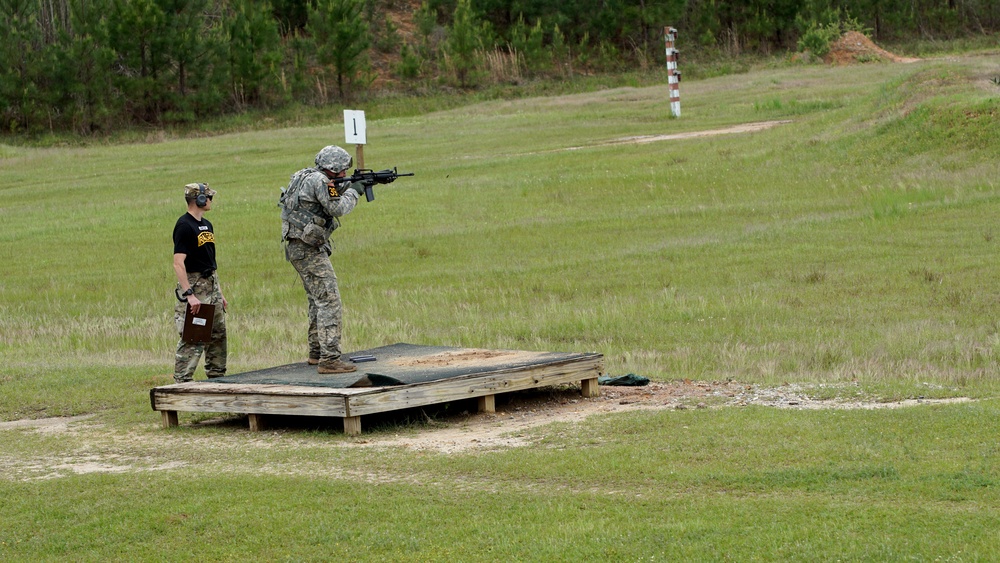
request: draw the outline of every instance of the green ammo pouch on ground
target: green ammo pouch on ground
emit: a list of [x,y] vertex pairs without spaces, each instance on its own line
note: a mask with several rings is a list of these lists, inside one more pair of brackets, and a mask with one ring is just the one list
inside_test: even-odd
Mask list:
[[646,386],[650,381],[648,378],[630,373],[626,375],[617,377],[610,377],[606,376],[598,378],[598,385],[619,386]]

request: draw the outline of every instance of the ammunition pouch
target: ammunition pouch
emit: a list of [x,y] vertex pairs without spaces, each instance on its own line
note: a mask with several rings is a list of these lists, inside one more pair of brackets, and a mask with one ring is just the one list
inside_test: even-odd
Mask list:
[[311,246],[318,248],[327,242],[327,234],[324,228],[314,223],[309,223],[303,227],[300,240]]
[[288,228],[283,230],[283,238],[287,239],[296,238],[311,246],[319,248],[328,243],[329,236],[339,225],[335,219],[325,220],[319,216],[302,209],[291,210],[285,209],[282,213],[282,220],[288,224]]

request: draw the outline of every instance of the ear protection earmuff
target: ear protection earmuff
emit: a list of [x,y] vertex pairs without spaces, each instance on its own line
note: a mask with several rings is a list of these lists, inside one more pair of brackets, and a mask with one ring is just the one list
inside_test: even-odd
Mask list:
[[195,199],[196,207],[202,208],[206,207],[208,200],[206,193],[206,187],[204,183],[199,183],[199,192]]

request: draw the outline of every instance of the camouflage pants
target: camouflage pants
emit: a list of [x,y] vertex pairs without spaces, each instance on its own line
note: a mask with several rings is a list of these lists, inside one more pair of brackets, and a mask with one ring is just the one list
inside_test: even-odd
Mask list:
[[309,357],[323,361],[331,361],[339,358],[341,354],[342,320],[342,306],[336,276],[327,253],[322,249],[313,247],[297,239],[291,239],[286,248],[286,257],[296,270],[302,280],[308,299],[309,330],[308,335]]
[[[211,341],[206,343],[189,343],[180,339],[176,348],[174,379],[179,383],[193,380],[193,376],[203,352],[205,356],[205,371],[208,378],[225,376],[227,368],[227,338],[225,312],[222,302],[222,297],[216,273],[207,278],[198,273],[188,273],[188,281],[196,296],[202,303],[216,305],[212,328]],[[187,305],[186,301],[177,303],[175,307],[175,322],[178,333],[182,334]]]

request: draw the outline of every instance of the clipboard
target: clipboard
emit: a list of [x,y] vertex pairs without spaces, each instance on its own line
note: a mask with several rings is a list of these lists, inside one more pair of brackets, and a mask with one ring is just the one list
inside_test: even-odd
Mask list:
[[191,343],[205,343],[211,341],[212,330],[215,312],[215,305],[202,303],[197,314],[192,314],[190,305],[187,306],[181,338],[184,342]]

